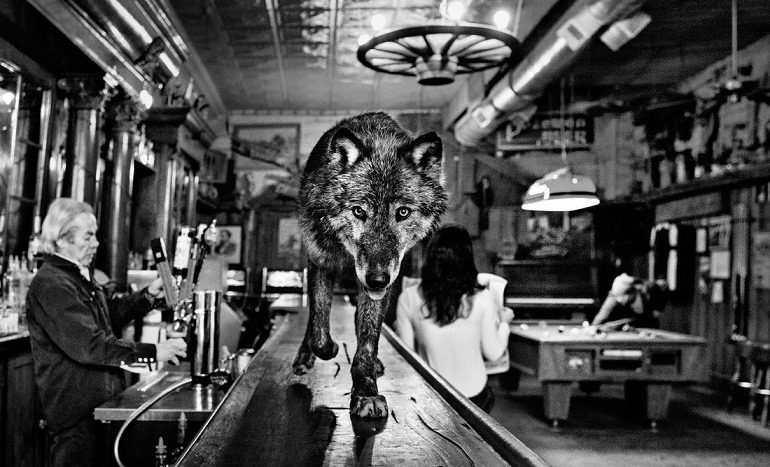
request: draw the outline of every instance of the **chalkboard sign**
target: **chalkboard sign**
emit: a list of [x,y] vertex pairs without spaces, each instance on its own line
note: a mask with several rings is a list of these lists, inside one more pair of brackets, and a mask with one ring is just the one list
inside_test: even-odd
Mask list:
[[[534,114],[527,124],[519,128],[510,123],[506,123],[497,134],[497,151],[555,150],[560,150],[562,146],[562,136],[566,141],[566,150],[589,149],[594,137],[593,118],[586,114],[572,113],[565,114],[563,120],[558,112]],[[562,132],[562,121],[564,128]]]

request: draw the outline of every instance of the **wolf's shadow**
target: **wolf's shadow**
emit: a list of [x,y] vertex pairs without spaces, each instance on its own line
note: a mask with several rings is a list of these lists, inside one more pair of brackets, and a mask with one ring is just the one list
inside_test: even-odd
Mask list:
[[325,407],[317,407],[311,410],[312,392],[305,384],[295,383],[286,388],[286,402],[287,432],[284,438],[284,450],[286,457],[284,465],[320,466],[324,464],[326,450],[331,441],[336,425],[336,417],[332,410]]

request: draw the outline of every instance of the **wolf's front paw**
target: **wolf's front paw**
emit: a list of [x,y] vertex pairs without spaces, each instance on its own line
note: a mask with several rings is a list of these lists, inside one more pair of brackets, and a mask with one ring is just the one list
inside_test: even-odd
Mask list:
[[364,418],[386,418],[388,415],[388,407],[386,399],[383,395],[376,395],[374,396],[352,396],[351,399],[350,411],[352,415]]
[[298,352],[293,364],[294,375],[301,375],[306,374],[309,370],[313,368],[315,361],[315,357],[312,352],[303,345]]
[[375,374],[376,372],[376,377],[380,377],[384,375],[384,366],[380,360],[379,358],[375,358],[374,364]]
[[324,360],[329,360],[333,358],[337,355],[339,348],[338,344],[329,338],[330,339],[326,339],[321,343],[313,343],[313,353],[320,358]]

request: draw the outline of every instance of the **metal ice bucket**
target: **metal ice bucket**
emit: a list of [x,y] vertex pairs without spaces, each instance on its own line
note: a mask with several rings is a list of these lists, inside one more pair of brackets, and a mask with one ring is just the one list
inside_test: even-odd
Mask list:
[[191,352],[192,356],[191,365],[191,374],[194,385],[202,386],[209,384],[209,374],[216,369],[219,361],[219,321],[220,307],[222,292],[214,290],[194,291],[193,303],[194,321]]

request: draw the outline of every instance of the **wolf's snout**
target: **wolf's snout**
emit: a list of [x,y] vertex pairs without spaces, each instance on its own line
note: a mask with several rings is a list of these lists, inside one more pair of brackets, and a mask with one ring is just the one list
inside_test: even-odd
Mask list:
[[386,288],[390,282],[390,275],[386,272],[371,272],[366,274],[365,278],[367,286],[372,289],[378,290]]

